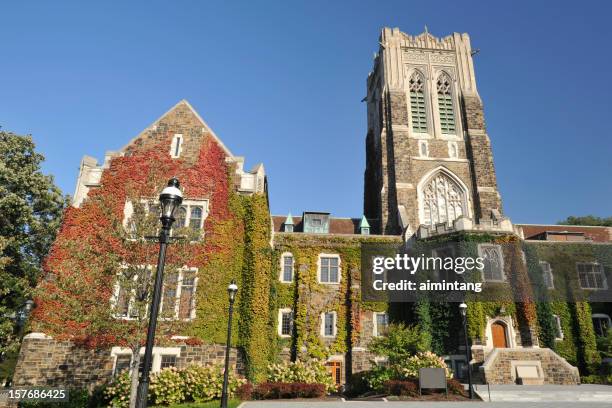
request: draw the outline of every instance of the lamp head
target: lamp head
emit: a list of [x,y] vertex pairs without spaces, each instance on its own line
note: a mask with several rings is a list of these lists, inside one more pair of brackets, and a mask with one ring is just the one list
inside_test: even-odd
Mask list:
[[230,301],[231,302],[233,302],[235,298],[236,294],[238,290],[238,287],[235,281],[236,280],[232,280],[227,289]]
[[161,208],[161,212],[160,219],[164,225],[167,223],[171,225],[174,220],[174,215],[176,208],[178,208],[182,202],[183,198],[182,191],[179,189],[180,185],[179,181],[175,176],[168,181],[167,186],[162,191],[159,197]]
[[467,304],[463,303],[462,302],[459,306],[460,312],[463,317],[467,316],[466,315],[467,309]]

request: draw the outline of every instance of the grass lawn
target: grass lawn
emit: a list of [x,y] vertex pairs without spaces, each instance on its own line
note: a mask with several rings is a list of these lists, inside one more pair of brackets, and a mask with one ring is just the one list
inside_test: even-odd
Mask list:
[[[220,408],[220,400],[215,400],[207,402],[199,403],[187,403],[172,405],[166,408]],[[228,408],[235,408],[242,402],[239,400],[229,400],[228,403]]]

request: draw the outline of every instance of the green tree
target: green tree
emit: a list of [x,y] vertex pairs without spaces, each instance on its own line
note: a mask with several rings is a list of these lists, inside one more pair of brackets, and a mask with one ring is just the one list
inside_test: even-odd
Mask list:
[[17,351],[19,341],[14,317],[30,297],[33,288],[41,272],[41,262],[48,252],[60,224],[63,211],[67,200],[55,185],[52,176],[42,174],[40,166],[45,157],[35,151],[35,146],[30,136],[21,136],[10,132],[0,131],[0,256],[1,260],[0,265],[0,355]]
[[389,362],[392,365],[404,360],[406,358],[414,355],[419,352],[424,352],[428,350],[429,342],[429,337],[426,332],[422,330],[417,326],[409,326],[402,323],[390,324],[386,336],[375,337],[368,346],[369,351],[377,355],[384,356],[388,356]]
[[612,217],[599,217],[591,215],[586,216],[569,216],[564,220],[557,223],[560,225],[570,225],[593,226],[605,226],[612,227]]

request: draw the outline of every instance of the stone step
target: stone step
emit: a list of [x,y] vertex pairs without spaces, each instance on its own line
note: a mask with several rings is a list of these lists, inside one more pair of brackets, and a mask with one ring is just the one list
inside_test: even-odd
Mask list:
[[[497,388],[498,386],[491,386],[490,393],[490,397],[491,401],[538,402],[607,402],[612,403],[612,386],[538,386],[534,387],[524,386],[506,386],[502,388]],[[476,393],[485,401],[489,401],[489,392],[486,385],[480,385],[475,388]]]

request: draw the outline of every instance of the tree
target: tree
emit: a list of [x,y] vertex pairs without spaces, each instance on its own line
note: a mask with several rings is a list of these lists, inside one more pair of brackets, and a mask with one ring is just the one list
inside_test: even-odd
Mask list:
[[417,326],[409,326],[402,323],[394,323],[389,325],[386,335],[374,338],[367,347],[369,351],[377,355],[384,356],[388,356],[389,362],[392,365],[397,363],[420,352],[424,352],[428,350],[429,339],[426,333]]
[[585,216],[569,216],[564,220],[557,223],[560,225],[570,225],[593,226],[603,226],[612,227],[612,217],[599,217],[591,215]]
[[26,300],[30,298],[32,289],[40,276],[42,260],[47,254],[58,229],[67,200],[55,184],[52,177],[41,172],[40,166],[45,157],[35,151],[35,146],[30,136],[21,136],[10,132],[0,131],[0,215],[0,301],[0,355],[15,352],[19,344],[19,338],[14,316],[20,311]]

